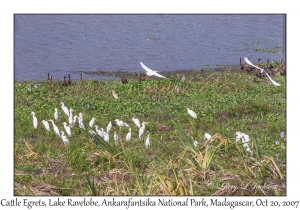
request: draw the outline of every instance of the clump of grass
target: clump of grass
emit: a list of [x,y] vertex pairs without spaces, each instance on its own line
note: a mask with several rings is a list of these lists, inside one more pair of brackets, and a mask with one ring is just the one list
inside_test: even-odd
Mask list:
[[[286,79],[276,75],[275,80],[280,83],[281,87],[274,87],[265,79],[258,79],[253,75],[231,72],[203,72],[199,70],[189,74],[184,74],[187,80],[181,81],[181,74],[177,73],[176,77],[167,80],[153,79],[140,83],[134,79],[130,79],[127,85],[114,80],[106,81],[87,80],[82,83],[74,81],[72,86],[62,87],[60,81],[54,81],[52,86],[45,82],[28,81],[14,83],[14,137],[15,195],[167,195],[286,195],[285,183],[286,173],[286,156],[285,141],[281,139],[279,145],[274,145],[281,131],[286,131]],[[51,131],[47,132],[40,121],[53,119],[54,108],[58,108],[60,116],[57,126],[63,131],[62,121],[68,122],[68,118],[63,114],[60,104],[62,100],[68,108],[72,107],[75,115],[82,111],[87,130],[80,129],[77,124],[72,130],[73,135],[69,138],[70,146],[65,146],[62,141],[54,135],[51,124]],[[128,142],[124,139],[129,129],[113,126],[110,136],[110,141],[106,142],[97,135],[92,135],[87,131],[95,129],[87,127],[91,117],[96,117],[96,124],[105,130],[108,122],[117,119],[127,122],[132,129],[132,139]],[[131,121],[132,116],[149,123],[145,130],[150,132],[151,145],[148,150],[145,146],[146,135],[141,140],[138,136],[138,129]],[[252,154],[246,152],[242,144],[235,142],[235,131],[242,131],[250,136]],[[205,131],[213,135],[219,133],[214,141],[207,143],[203,138]],[[37,129],[33,129],[31,111],[35,111],[39,122]],[[186,110],[188,106],[198,114],[196,119],[190,117]],[[113,132],[118,132],[121,139],[118,143],[113,141]],[[255,188],[255,184],[272,186],[267,189]],[[111,89],[118,93],[119,99],[112,97]],[[236,190],[229,190],[226,185],[237,186]],[[220,144],[220,137],[227,140],[225,144]],[[198,147],[194,146],[193,141],[199,141]]]

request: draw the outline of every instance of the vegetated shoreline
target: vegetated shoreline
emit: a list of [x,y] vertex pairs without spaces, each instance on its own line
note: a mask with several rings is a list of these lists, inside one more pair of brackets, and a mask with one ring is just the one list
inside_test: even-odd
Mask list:
[[[169,79],[157,79],[150,76],[148,81],[139,83],[136,79],[125,84],[115,80],[105,81],[86,80],[82,83],[77,82],[67,87],[62,87],[61,82],[54,81],[52,86],[45,81],[35,87],[35,81],[14,84],[14,195],[170,195],[286,195],[286,137],[280,137],[280,131],[286,131],[286,78],[276,74],[275,80],[282,85],[276,88],[265,78],[258,78],[241,70],[199,71],[195,70],[186,75],[186,81],[181,79],[184,74],[176,73]],[[93,116],[97,117],[96,124],[105,128],[108,122],[117,118],[129,123],[132,130],[132,141],[127,143],[124,139],[128,129],[115,126],[112,131],[117,131],[122,140],[116,144],[112,136],[108,145],[101,139],[90,135],[75,126],[74,136],[69,138],[70,144],[67,148],[52,132],[46,132],[40,119],[53,119],[54,107],[58,108],[61,116],[58,126],[63,131],[62,122],[68,120],[62,113],[59,105],[61,101],[74,109],[74,113],[83,112],[86,125]],[[145,148],[145,137],[141,141],[138,137],[138,130],[131,121],[131,117],[136,117],[143,121],[149,121],[146,130],[150,131],[151,145],[149,149]],[[236,143],[234,133],[241,130],[250,136],[252,155],[245,150],[242,143]],[[33,129],[30,111],[35,111],[39,121],[38,129]],[[205,132],[215,136],[215,140],[208,144],[202,139]],[[186,107],[193,109],[197,114],[197,119],[192,118],[187,114]],[[112,97],[111,89],[118,93],[119,99]],[[198,147],[193,145],[194,141],[199,141]],[[30,147],[33,153],[28,155]]]

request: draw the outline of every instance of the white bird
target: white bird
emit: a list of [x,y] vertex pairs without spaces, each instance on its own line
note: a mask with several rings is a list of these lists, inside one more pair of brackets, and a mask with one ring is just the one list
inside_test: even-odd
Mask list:
[[148,135],[147,139],[146,137],[145,145],[147,149],[150,147],[150,139],[149,135],[150,135],[149,131],[147,131]]
[[263,73],[264,73],[273,84],[273,85],[278,86],[280,86],[280,84],[274,81],[265,70],[257,66],[256,66],[250,62],[248,58],[246,57],[244,57],[245,62],[250,65],[262,71],[260,72]]
[[63,102],[61,102],[63,112],[69,117],[69,111],[67,107],[65,106]]
[[113,97],[116,99],[118,99],[118,95],[116,94],[114,90],[112,90]]
[[92,128],[95,122],[96,118],[94,116],[89,123],[89,126]]
[[42,122],[44,125],[47,131],[50,131],[50,126],[48,122],[44,120],[42,120]]
[[148,122],[142,122],[142,126],[144,126],[144,127],[148,124],[150,123]]
[[139,137],[141,140],[144,134],[145,128],[144,126],[141,126],[139,130]]
[[187,110],[191,117],[192,115],[193,118],[197,118],[197,117],[196,113],[192,110],[188,108],[187,109]]
[[204,142],[206,140],[210,140],[212,137],[210,134],[206,133],[204,135]]
[[69,143],[68,138],[64,135],[64,131],[61,131],[60,134],[61,134],[61,138],[63,142],[65,145],[69,145]]
[[84,131],[85,129],[85,127],[83,123],[81,122],[79,122],[79,128],[83,129]]
[[156,76],[162,78],[166,78],[166,77],[161,75],[157,73],[157,71],[152,70],[146,66],[141,62],[140,63],[140,64],[144,70],[145,70],[147,75],[150,76]]
[[94,126],[96,131],[101,138],[104,138],[103,132],[102,131],[98,129],[98,125],[96,125]]
[[74,116],[73,118],[74,122],[74,126],[76,123],[77,118],[78,120],[78,116]]
[[108,125],[107,126],[107,130],[106,128],[107,133],[111,133],[110,132],[112,128],[112,124],[110,120]]
[[70,136],[72,135],[71,132],[70,126],[69,125],[68,127],[66,122],[63,122],[64,128],[65,130],[69,137]]
[[70,127],[73,127],[75,124],[73,117],[73,111],[74,111],[71,107],[69,110],[69,123]]
[[130,141],[131,139],[131,128],[129,128],[129,131],[126,136],[126,141]]
[[58,121],[59,117],[58,110],[59,109],[55,108],[54,117],[55,121]]
[[60,136],[60,132],[58,128],[55,124],[53,120],[47,120],[51,122],[52,122],[53,129],[55,133],[59,138]]
[[198,141],[194,141],[194,146],[197,147],[198,143]]
[[119,140],[119,136],[115,131],[114,134],[114,138],[115,142],[118,142]]
[[38,125],[38,121],[36,117],[35,116],[35,112],[31,112],[31,114],[33,117],[33,125],[35,129],[36,129]]
[[109,142],[109,134],[107,132],[103,131],[102,132],[104,136],[104,141]]
[[133,121],[138,128],[142,127],[141,126],[140,122],[138,118],[132,118]]
[[89,130],[88,132],[93,135],[97,135],[98,134],[94,131],[93,130]]
[[83,119],[81,111],[79,114],[78,120],[79,126],[80,128],[85,130],[84,122]]
[[119,127],[125,126],[128,127],[130,126],[125,122],[122,121],[118,119],[115,120]]
[[243,147],[245,147],[247,152],[251,152],[252,154],[252,152],[248,144],[249,142],[250,144],[250,140],[249,135],[246,134],[241,132],[237,131],[235,135],[236,135],[236,140],[237,142],[241,140],[239,139],[242,139],[243,145]]
[[84,123],[83,119],[83,115],[81,111],[79,114],[78,120],[79,118],[82,122],[83,123]]

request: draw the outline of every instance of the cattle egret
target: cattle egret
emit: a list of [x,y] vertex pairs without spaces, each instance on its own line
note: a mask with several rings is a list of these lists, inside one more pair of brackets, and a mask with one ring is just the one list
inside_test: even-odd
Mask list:
[[239,139],[242,139],[243,147],[245,147],[245,148],[247,152],[251,152],[252,154],[252,152],[248,144],[249,142],[250,144],[250,140],[249,135],[246,134],[241,132],[237,131],[235,135],[236,135],[236,140],[237,142],[241,140]]
[[53,129],[55,133],[59,138],[60,136],[60,132],[57,126],[55,125],[53,120],[47,120],[51,122],[52,122]]
[[38,125],[38,121],[36,117],[35,116],[35,112],[31,112],[31,114],[33,117],[33,125],[35,129],[36,129]]
[[59,117],[58,110],[59,109],[55,108],[54,117],[55,121],[58,121]]
[[88,132],[93,135],[97,135],[98,134],[94,131],[93,130],[89,130]]
[[60,132],[61,136],[61,140],[62,139],[64,144],[66,145],[70,145],[69,144],[68,138],[64,135],[64,131],[62,131]]
[[187,110],[191,117],[192,115],[193,118],[197,118],[197,117],[196,113],[192,110],[188,108],[187,109]]
[[102,132],[104,136],[104,141],[109,142],[109,134],[107,132],[103,131]]
[[42,120],[42,122],[44,125],[47,131],[50,131],[50,126],[48,122],[44,120]]
[[92,128],[94,125],[96,118],[94,116],[89,123],[89,126]]
[[126,141],[130,141],[131,139],[131,128],[129,128],[129,131],[126,136]]
[[209,134],[207,133],[206,133],[204,135],[204,141],[209,140],[213,137]]
[[133,121],[138,128],[142,127],[141,126],[140,122],[138,118],[132,118]]
[[145,145],[147,149],[150,147],[150,139],[149,135],[150,135],[149,131],[147,131],[148,135],[147,139],[146,137]]
[[139,130],[139,137],[141,140],[144,134],[145,128],[144,126],[141,126]]
[[122,121],[118,119],[115,120],[118,126],[120,127],[124,126],[129,127],[129,125],[125,122]]
[[119,136],[115,131],[114,134],[114,138],[115,142],[118,142],[119,140]]
[[68,135],[69,136],[71,136],[71,130],[69,125],[68,127],[66,122],[63,122],[64,128],[66,132]]
[[69,110],[69,123],[70,127],[73,127],[75,124],[73,117],[73,111],[74,111],[71,107]]
[[65,106],[63,102],[61,102],[63,112],[69,117],[69,111],[67,107]]
[[273,85],[278,86],[280,86],[280,84],[274,81],[264,69],[254,65],[254,64],[251,63],[247,57],[244,57],[245,62],[251,66],[256,68],[262,71],[260,72],[263,73],[264,73],[273,84]]
[[85,127],[83,123],[81,122],[79,122],[79,128],[83,129],[84,131],[85,129]]
[[198,143],[198,141],[194,141],[194,146],[197,147]]
[[157,73],[157,71],[152,70],[146,66],[141,62],[140,63],[140,64],[144,70],[145,70],[147,75],[150,76],[156,76],[162,78],[166,78],[166,77],[161,75]]
[[115,90],[112,90],[113,97],[116,99],[118,99],[118,95],[113,91]]
[[104,137],[102,130],[100,130],[98,129],[98,125],[96,125],[94,126],[96,131],[101,138],[105,138]]
[[111,120],[107,126],[107,131],[106,129],[107,133],[110,133],[111,129],[112,129],[112,125]]

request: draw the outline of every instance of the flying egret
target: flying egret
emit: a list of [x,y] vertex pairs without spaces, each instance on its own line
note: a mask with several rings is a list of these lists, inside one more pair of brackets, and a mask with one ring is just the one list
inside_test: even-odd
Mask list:
[[192,110],[188,108],[187,109],[187,110],[191,117],[192,115],[193,118],[197,118],[197,117],[196,113]]
[[89,123],[89,126],[92,128],[95,122],[96,118],[94,116]]
[[115,142],[118,142],[119,140],[119,136],[115,131],[114,134],[114,138]]
[[68,108],[63,104],[65,103],[61,102],[63,112],[69,117],[70,113],[69,115],[69,111]]
[[66,122],[63,122],[64,128],[65,130],[69,137],[70,136],[72,135],[71,132],[70,126],[69,125],[68,127]]
[[58,121],[59,117],[58,110],[59,109],[55,108],[54,117],[55,121]]
[[145,128],[145,126],[141,126],[139,130],[139,137],[141,140],[144,134]]
[[204,141],[209,140],[213,137],[209,134],[207,133],[206,133],[204,135]]
[[150,146],[150,139],[149,135],[150,135],[149,131],[147,131],[148,135],[147,139],[146,137],[145,145],[148,150]]
[[142,127],[141,126],[140,122],[138,118],[132,118],[133,121],[138,128]]
[[147,75],[150,76],[156,76],[162,78],[166,78],[166,77],[161,75],[157,73],[157,71],[152,70],[146,66],[141,62],[140,63],[140,64],[144,70],[145,70]]
[[51,122],[52,122],[53,129],[55,133],[59,138],[60,136],[60,132],[58,128],[55,124],[53,120],[47,120]]
[[106,128],[107,133],[111,133],[110,132],[112,128],[112,124],[110,120],[108,125],[107,126],[107,130]]
[[74,111],[71,107],[69,110],[69,123],[70,127],[73,127],[75,124],[73,117],[73,111]]
[[124,126],[129,127],[129,125],[125,122],[122,121],[118,119],[115,120],[118,126],[120,127]]
[[61,134],[61,138],[63,142],[65,145],[69,145],[69,143],[68,138],[64,135],[64,131],[61,131],[60,134]]
[[262,71],[260,72],[263,73],[264,73],[273,84],[273,85],[278,86],[280,86],[280,84],[274,81],[264,69],[254,65],[254,64],[251,63],[247,57],[244,57],[245,62],[251,66],[252,66]]
[[42,122],[44,125],[47,131],[50,131],[50,126],[48,122],[44,120],[42,120]]
[[101,138],[105,138],[104,137],[102,130],[98,129],[98,125],[96,125],[94,126],[96,131]]
[[129,131],[126,136],[126,141],[130,141],[131,139],[131,128],[129,128]]
[[33,125],[35,129],[36,129],[38,125],[38,121],[36,117],[35,116],[35,112],[31,112],[31,114],[33,117]]

